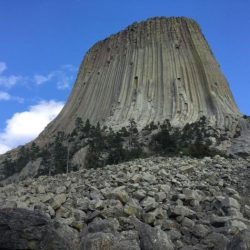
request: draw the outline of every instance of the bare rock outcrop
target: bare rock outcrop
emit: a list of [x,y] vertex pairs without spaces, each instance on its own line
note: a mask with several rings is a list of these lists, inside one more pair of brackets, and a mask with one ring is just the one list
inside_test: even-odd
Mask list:
[[135,119],[139,128],[148,124],[152,121],[156,122],[169,119],[173,125],[180,126],[196,121],[202,116],[208,117],[215,125],[229,128],[234,125],[240,114],[227,83],[213,54],[198,25],[194,20],[182,17],[178,18],[157,17],[138,23],[134,23],[124,30],[94,45],[87,53],[80,67],[77,79],[71,94],[64,108],[55,120],[45,129],[40,138],[43,138],[58,131],[72,131],[75,119],[80,116],[84,121],[89,118],[92,124],[99,122],[115,128],[126,125],[131,118]]

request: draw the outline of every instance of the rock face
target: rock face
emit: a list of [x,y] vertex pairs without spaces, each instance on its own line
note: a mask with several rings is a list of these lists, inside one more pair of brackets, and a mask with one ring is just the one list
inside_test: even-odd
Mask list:
[[140,128],[153,121],[155,122],[169,119],[173,125],[181,126],[195,121],[205,114],[215,125],[229,127],[233,124],[240,113],[235,103],[226,80],[223,75],[217,62],[197,23],[189,18],[161,18],[149,19],[143,22],[133,24],[124,30],[94,45],[87,53],[81,65],[75,85],[69,98],[64,108],[58,116],[47,128],[43,134],[47,136],[57,131],[71,131],[76,117],[80,117],[84,120],[89,119],[92,124],[98,123],[110,125],[114,128],[127,125],[129,119],[134,118]]

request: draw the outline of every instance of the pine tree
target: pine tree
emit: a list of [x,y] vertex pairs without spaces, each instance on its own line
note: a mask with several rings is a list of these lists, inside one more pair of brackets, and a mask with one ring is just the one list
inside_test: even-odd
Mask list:
[[30,160],[33,161],[35,160],[39,153],[39,149],[40,150],[38,146],[37,146],[35,142],[32,142],[30,149]]
[[40,169],[38,175],[47,175],[51,176],[55,169],[54,168],[54,164],[51,153],[49,150],[49,146],[47,145],[48,146],[44,147],[40,153],[40,157],[42,157],[42,163],[41,163],[43,167],[44,168]]
[[127,127],[123,127],[119,130],[119,134],[123,137],[129,137],[130,134],[129,133],[127,129],[125,128]]
[[10,156],[8,154],[7,156],[2,163],[4,170],[4,175],[8,177],[9,176],[13,175],[15,172],[15,162],[12,161]]
[[107,137],[108,145],[108,149],[109,155],[107,160],[107,164],[117,164],[125,160],[126,154],[125,150],[123,148],[123,143],[122,145],[123,139],[120,134],[119,132],[115,133],[114,134],[113,130],[110,130],[110,132],[108,136]]
[[83,131],[83,127],[84,129],[82,118],[78,117],[77,117],[75,121],[75,127],[76,133],[80,133],[78,132]]
[[91,127],[91,125],[89,119],[87,119],[84,126],[83,131],[88,135],[90,131]]
[[58,134],[56,138],[54,143],[53,154],[53,159],[55,168],[55,172],[58,173],[64,173],[66,172],[67,160],[67,148],[63,145],[62,140],[63,142],[63,135],[65,134],[59,133]]
[[129,150],[135,147],[136,145],[137,147],[137,141],[138,131],[136,121],[135,123],[134,119],[130,119],[129,122],[128,133],[129,131],[129,140],[128,144],[129,148],[128,148]]
[[177,131],[173,131],[175,130],[172,128],[170,123],[169,120],[165,120],[163,124],[161,125],[160,126],[160,130],[157,134],[153,135],[150,143],[151,145],[153,150],[157,152],[161,152],[165,154],[175,154],[177,151],[177,139],[178,141]]
[[28,147],[22,146],[21,145],[20,151],[19,149],[18,156],[16,162],[16,172],[20,172],[26,165],[30,160],[30,151]]
[[152,131],[158,128],[158,126],[154,124],[154,121],[152,121],[149,125],[149,130]]

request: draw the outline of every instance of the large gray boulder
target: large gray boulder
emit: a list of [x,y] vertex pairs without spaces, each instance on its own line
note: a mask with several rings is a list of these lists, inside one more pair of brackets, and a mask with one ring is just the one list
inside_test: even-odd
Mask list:
[[119,223],[117,219],[103,219],[97,218],[91,223],[83,231],[81,235],[81,241],[80,250],[119,250],[140,250],[138,233],[135,231],[130,231],[118,233]]
[[115,236],[114,236],[119,226],[119,222],[115,219],[107,219],[103,220],[99,218],[97,218],[84,229],[81,235],[81,244],[80,249],[83,250],[109,250],[114,244],[115,240]]
[[242,230],[244,231],[239,232],[239,234],[233,237],[233,238],[230,242],[228,246],[227,250],[250,250],[250,231],[246,230]]
[[140,243],[141,250],[173,250],[174,246],[171,241],[167,234],[164,231],[157,227],[152,227],[148,225],[137,220],[135,222],[135,226],[139,233]]
[[79,245],[78,238],[78,232],[68,226],[61,223],[55,220],[53,221],[45,215],[40,212],[36,211],[32,211],[24,209],[0,209],[0,249],[19,250],[17,249],[37,250],[35,249],[52,250],[56,249],[65,250],[77,250]]

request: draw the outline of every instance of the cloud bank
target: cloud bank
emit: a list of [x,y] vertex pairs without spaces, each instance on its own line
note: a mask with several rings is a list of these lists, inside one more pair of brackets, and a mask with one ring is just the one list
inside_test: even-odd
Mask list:
[[64,103],[51,100],[49,101],[42,101],[35,105],[29,107],[27,111],[16,113],[8,120],[4,131],[0,133],[0,154],[4,153],[9,150],[19,145],[25,144],[38,136],[41,131],[45,128],[48,123],[54,119],[63,107]]

